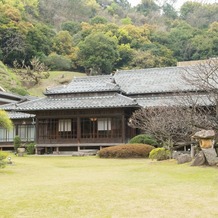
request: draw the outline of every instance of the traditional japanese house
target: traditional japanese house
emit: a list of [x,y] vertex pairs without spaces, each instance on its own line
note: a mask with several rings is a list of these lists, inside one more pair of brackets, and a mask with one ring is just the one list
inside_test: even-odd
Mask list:
[[0,126],[0,150],[13,150],[13,142],[14,138],[16,135],[20,136],[21,140],[23,144],[36,141],[35,140],[35,123],[34,119],[35,115],[26,113],[17,112],[15,111],[16,105],[17,104],[34,99],[36,98],[29,97],[25,97],[5,92],[0,92],[0,101],[1,109],[3,109],[7,111],[10,119],[13,121],[13,128],[9,130],[6,129]]
[[13,128],[10,130],[8,130],[2,127],[0,127],[0,150],[14,150],[13,141],[15,137],[15,136],[19,136],[21,140],[21,142],[23,146],[28,143],[36,141],[35,140],[35,124],[34,119],[35,115],[27,114],[28,113],[12,112],[8,112],[10,118],[13,122]]
[[136,134],[136,130],[128,127],[128,120],[136,109],[143,107],[169,106],[170,105],[181,104],[181,100],[189,93],[193,100],[201,105],[209,104],[207,96],[202,90],[197,89],[184,81],[183,77],[184,71],[184,67],[171,67],[167,68],[159,68],[138,70],[118,71],[114,75],[90,76],[75,78],[70,84],[45,90],[45,96],[46,97],[18,104],[14,110],[35,115],[36,131],[35,141],[36,143],[36,152],[39,153],[49,152],[56,153],[67,151],[79,151],[83,149],[99,149],[103,147],[125,143]]
[[128,139],[135,135],[135,130],[127,126],[127,121],[134,109],[139,108],[137,103],[135,100],[120,94],[119,86],[115,84],[113,76],[93,76],[91,77],[87,77],[75,78],[69,85],[46,90],[45,94],[45,98],[23,103],[18,105],[17,110],[30,113],[36,115],[36,142],[38,150],[44,149],[44,152],[78,151],[82,149],[94,148],[98,149],[102,147],[115,145],[117,144],[126,143]]

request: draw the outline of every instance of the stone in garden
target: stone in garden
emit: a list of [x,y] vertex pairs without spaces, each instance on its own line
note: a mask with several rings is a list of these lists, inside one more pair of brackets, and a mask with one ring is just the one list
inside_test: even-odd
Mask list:
[[193,137],[194,138],[198,140],[201,148],[205,149],[210,148],[212,148],[214,145],[215,131],[213,130],[202,130],[200,131],[195,133]]
[[200,151],[196,156],[192,164],[190,165],[193,166],[200,166],[205,164],[206,163],[206,159],[204,155],[203,151]]
[[193,137],[193,138],[202,139],[211,139],[215,137],[215,131],[213,130],[202,130],[197,132],[196,132]]
[[218,159],[216,151],[214,148],[210,148],[206,149],[202,149],[203,152],[209,165],[212,166],[216,165],[218,163]]
[[177,158],[177,163],[179,164],[188,163],[186,162],[191,162],[192,160],[191,156],[188,154],[180,154]]
[[172,155],[172,158],[177,160],[178,156],[182,154],[182,152],[178,151],[174,151]]

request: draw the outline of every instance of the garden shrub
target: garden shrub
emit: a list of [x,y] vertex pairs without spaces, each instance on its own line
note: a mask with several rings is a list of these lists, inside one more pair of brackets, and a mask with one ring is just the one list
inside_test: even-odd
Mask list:
[[98,156],[101,158],[144,158],[148,157],[151,150],[155,148],[154,147],[150,145],[144,144],[127,144],[125,145],[119,145],[111,147],[104,148],[102,149],[98,152]]
[[61,55],[60,55],[53,53],[52,55],[51,53],[48,57],[47,56],[44,60],[45,65],[49,67],[52,70],[70,70],[72,67],[72,63],[70,59]]
[[152,150],[149,155],[149,158],[153,160],[154,159],[159,160],[157,161],[165,160],[170,158],[170,151],[165,148],[156,148]]
[[17,151],[17,150],[20,146],[21,148],[21,139],[17,134],[14,138],[13,145],[14,143],[14,149],[16,153]]
[[4,161],[8,155],[8,153],[0,151],[0,168],[4,168],[6,164],[6,162]]
[[129,144],[146,144],[153,145],[157,145],[158,143],[156,140],[156,139],[149,135],[145,134],[141,134],[139,135],[138,135],[132,138],[129,142]]
[[9,90],[13,93],[14,93],[18,94],[22,96],[29,95],[28,91],[24,90],[26,89],[20,88],[18,88],[14,87]]
[[26,148],[27,154],[32,155],[30,154],[35,154],[35,143],[30,143],[26,145]]

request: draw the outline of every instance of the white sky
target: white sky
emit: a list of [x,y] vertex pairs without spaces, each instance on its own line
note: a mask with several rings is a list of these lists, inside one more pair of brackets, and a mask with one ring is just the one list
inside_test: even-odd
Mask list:
[[[187,1],[189,0],[177,0],[175,4],[174,5],[177,9],[181,7],[181,5],[182,5]],[[213,3],[218,2],[218,0],[191,0],[193,1],[205,3]],[[141,2],[141,0],[128,0],[132,6],[135,6]],[[167,0],[159,0],[156,2],[160,2],[160,4],[166,1]],[[173,1],[169,1],[167,2],[171,2]]]

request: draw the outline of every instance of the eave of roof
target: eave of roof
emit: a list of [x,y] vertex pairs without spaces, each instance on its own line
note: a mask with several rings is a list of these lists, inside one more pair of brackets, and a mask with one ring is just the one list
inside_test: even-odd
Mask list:
[[200,106],[209,106],[213,105],[213,103],[206,94],[194,94],[192,95],[185,95],[187,96],[182,95],[164,96],[158,96],[138,98],[134,98],[140,106],[145,108],[148,107],[170,106],[193,106],[194,104]]
[[57,98],[47,97],[36,100],[29,102],[25,102],[18,105],[17,106],[16,110],[19,111],[33,111],[50,110],[71,109],[85,109],[110,108],[131,107],[137,107],[138,105],[135,101],[135,100],[122,95],[120,94],[114,93],[101,96],[103,95],[98,96],[76,97],[71,98],[69,97],[65,97]]
[[7,98],[11,99],[18,100],[18,101],[25,98],[24,96],[19,95],[11,93],[0,91],[0,97]]
[[18,112],[7,112],[9,116],[10,119],[23,119],[34,118],[35,116],[36,115],[26,113]]

